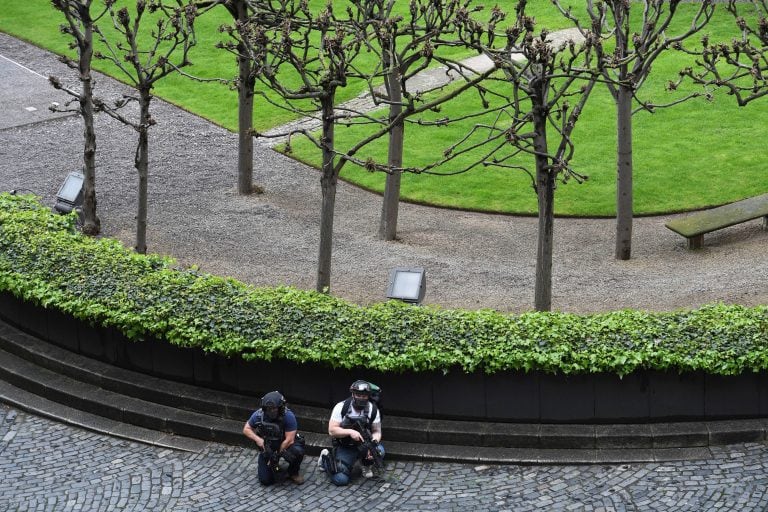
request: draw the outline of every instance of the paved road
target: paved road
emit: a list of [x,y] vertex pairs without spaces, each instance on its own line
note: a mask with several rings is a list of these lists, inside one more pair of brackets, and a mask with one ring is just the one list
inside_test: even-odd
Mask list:
[[[62,106],[71,98],[64,93],[53,90],[49,84],[46,77],[11,60],[0,54],[0,76],[3,84],[0,88],[0,103],[3,107],[3,114],[0,118],[0,130],[16,126],[21,126],[76,114],[74,112],[62,113],[54,113],[49,110],[49,106],[54,102]],[[12,88],[6,85],[13,84]]]
[[0,510],[26,511],[49,510],[119,511],[138,510],[144,511],[335,510],[389,510],[524,511],[529,510],[618,511],[671,510],[678,512],[715,510],[762,511],[768,509],[768,448],[755,444],[715,448],[715,459],[701,461],[607,466],[481,466],[435,463],[390,462],[385,480],[357,480],[348,488],[334,488],[316,468],[314,457],[306,460],[303,470],[307,480],[302,487],[287,483],[266,490],[259,485],[254,470],[254,451],[211,443],[205,451],[195,454],[142,445],[70,427],[0,405]]

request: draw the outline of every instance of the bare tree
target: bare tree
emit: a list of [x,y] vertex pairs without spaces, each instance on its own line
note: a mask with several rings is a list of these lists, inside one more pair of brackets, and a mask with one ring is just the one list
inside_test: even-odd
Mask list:
[[597,56],[602,52],[600,34],[587,30],[583,31],[584,43],[576,45],[572,40],[555,49],[547,40],[547,30],[536,32],[534,19],[525,14],[526,0],[517,3],[515,23],[506,30],[502,44],[495,45],[494,26],[506,16],[498,10],[492,15],[490,28],[468,19],[465,35],[469,43],[489,56],[503,75],[504,86],[511,89],[508,94],[510,101],[500,109],[492,123],[475,125],[471,133],[456,148],[469,144],[463,150],[484,148],[483,165],[524,171],[530,176],[538,199],[538,235],[535,294],[535,309],[541,311],[551,310],[554,215],[554,194],[557,182],[572,179],[581,181],[587,178],[577,172],[569,165],[575,150],[571,136],[581,113],[600,75]]
[[[465,46],[457,34],[458,17],[469,13],[471,1],[414,0],[410,3],[408,16],[401,16],[394,12],[395,0],[352,0],[355,10],[350,16],[368,44],[368,49],[379,56],[380,66],[371,72],[368,78],[374,102],[389,106],[388,119],[378,121],[383,126],[388,124],[388,155],[386,177],[379,228],[379,238],[390,241],[396,238],[406,121],[424,111],[423,105],[428,101],[431,109],[438,109],[441,105],[458,97],[470,88],[475,88],[482,93],[481,83],[494,69],[472,70],[450,56],[441,55],[441,50]],[[410,90],[409,79],[439,63],[452,85],[438,92],[433,88],[428,100],[424,98],[426,90]],[[383,80],[385,89],[382,95],[374,86],[373,80]]]
[[[337,120],[335,109],[337,90],[347,86],[349,77],[355,74],[352,62],[361,49],[360,42],[344,21],[337,19],[329,2],[319,13],[312,12],[305,1],[283,0],[276,2],[263,2],[246,23],[238,23],[237,30],[230,33],[239,37],[254,66],[254,75],[257,81],[278,94],[282,101],[276,105],[298,115],[318,116],[322,126],[320,139],[305,128],[273,135],[279,137],[301,133],[320,149],[322,154],[321,179],[322,201],[320,224],[320,239],[316,287],[317,291],[327,293],[330,289],[333,226],[337,180],[343,161],[337,162],[334,143],[334,130]],[[262,91],[258,91],[266,101],[274,102]]]
[[[89,235],[97,235],[100,231],[100,222],[96,210],[97,204],[95,186],[96,164],[96,136],[94,126],[94,105],[93,94],[94,82],[91,70],[93,54],[93,26],[105,13],[114,0],[107,0],[102,10],[96,14],[91,13],[92,0],[52,0],[52,6],[64,15],[66,22],[61,28],[62,33],[72,36],[74,40],[70,45],[70,49],[77,49],[78,58],[77,62],[65,56],[60,57],[60,60],[72,69],[78,69],[81,90],[77,91],[65,86],[58,77],[50,76],[49,81],[57,89],[64,91],[79,103],[78,111],[83,120],[84,128],[83,173],[84,177],[83,212],[83,232]],[[54,110],[63,111],[68,110],[53,107]]]
[[[138,173],[138,201],[135,251],[146,254],[147,211],[149,144],[149,128],[156,123],[150,113],[153,87],[158,80],[190,64],[188,56],[190,48],[195,44],[194,22],[197,10],[191,0],[185,4],[180,0],[176,0],[174,8],[165,5],[162,0],[137,0],[133,19],[125,6],[116,11],[111,3],[108,11],[114,28],[121,40],[115,43],[97,26],[93,27],[106,49],[106,53],[97,52],[94,57],[112,62],[128,79],[138,94],[125,96],[113,106],[101,102],[96,105],[112,117],[133,128],[138,134],[138,142],[135,155],[135,167]],[[121,109],[135,101],[138,105],[139,112],[137,121],[132,121],[120,113]]]
[[[329,291],[336,184],[340,171],[347,162],[353,162],[371,171],[381,171],[389,173],[416,172],[420,170],[358,158],[357,153],[373,142],[391,133],[394,127],[401,126],[405,117],[435,109],[442,103],[481,82],[485,75],[475,76],[437,98],[421,99],[420,95],[408,95],[402,104],[386,96],[378,95],[380,103],[403,107],[394,114],[382,118],[336,102],[336,92],[352,79],[365,81],[373,94],[377,95],[374,84],[392,70],[386,66],[375,66],[373,70],[363,69],[358,58],[361,51],[376,52],[375,38],[384,37],[380,29],[393,21],[381,15],[381,1],[353,2],[347,9],[347,17],[335,16],[330,4],[321,13],[313,14],[304,3],[286,0],[273,7],[266,3],[260,4],[247,24],[238,24],[231,32],[241,39],[253,60],[256,80],[284,100],[279,106],[295,114],[319,120],[322,134],[318,138],[307,125],[288,129],[281,133],[259,134],[266,137],[289,137],[288,152],[291,137],[300,134],[308,138],[322,153],[321,182],[323,197],[317,279],[317,291]],[[363,136],[343,151],[336,147],[334,133],[337,124],[348,126],[366,124],[375,126],[373,132]],[[398,79],[398,87],[415,71],[411,70]],[[256,91],[267,101],[273,101],[261,90]],[[414,48],[410,51],[415,55],[420,52]],[[429,48],[429,41],[425,40],[423,46]],[[466,70],[460,70],[465,75],[471,74]]]
[[[633,208],[632,114],[644,110],[652,113],[657,108],[677,104],[698,94],[693,94],[665,105],[649,103],[638,98],[638,93],[650,74],[653,64],[662,53],[698,32],[709,22],[714,10],[713,0],[701,0],[686,29],[677,34],[669,34],[671,24],[677,13],[682,0],[646,0],[635,2],[624,0],[586,0],[586,9],[591,20],[588,26],[593,27],[597,24],[606,32],[605,37],[611,37],[615,45],[613,51],[602,53],[602,66],[607,85],[617,107],[617,202],[615,259],[628,260],[631,256]],[[563,8],[561,0],[554,0],[555,5],[579,26],[579,22],[569,9]],[[638,104],[637,108],[633,111],[633,103]]]
[[[243,42],[235,36],[234,41],[220,42],[217,46],[231,52],[235,55],[238,67],[238,74],[235,83],[238,93],[238,180],[237,189],[239,194],[246,195],[253,193],[263,193],[263,187],[253,184],[253,122],[255,75],[254,65]],[[226,9],[234,21],[234,27],[228,26],[222,26],[220,30],[231,35],[237,31],[239,27],[246,24],[252,12],[259,7],[261,0],[210,0],[196,3],[197,7],[208,9],[220,5]]]
[[[709,37],[702,38],[703,48],[701,52],[695,52],[697,68],[688,68],[682,71],[681,75],[691,77],[695,82],[708,87],[712,86],[722,88],[735,98],[739,106],[744,106],[756,100],[768,95],[768,0],[729,0],[727,9],[735,19],[740,35],[728,42],[712,42]],[[686,50],[680,46],[682,50],[693,53],[691,50]]]

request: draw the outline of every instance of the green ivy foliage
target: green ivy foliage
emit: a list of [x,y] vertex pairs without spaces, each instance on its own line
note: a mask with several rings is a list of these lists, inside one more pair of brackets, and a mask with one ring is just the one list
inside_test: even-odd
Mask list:
[[696,371],[727,375],[768,369],[768,308],[715,304],[695,310],[660,313],[627,310],[588,315],[534,312],[511,316],[488,310],[471,311],[409,306],[395,300],[363,307],[326,295],[284,287],[257,288],[229,279],[175,267],[173,259],[135,254],[113,239],[84,237],[74,227],[74,217],[56,215],[31,196],[0,195],[0,289],[32,303],[57,309],[90,323],[117,328],[133,340],[152,336],[180,346],[200,348],[223,355],[265,360],[280,359],[319,363],[334,367],[363,367],[385,371],[472,371],[536,370],[565,374],[603,372],[625,375],[637,369]]

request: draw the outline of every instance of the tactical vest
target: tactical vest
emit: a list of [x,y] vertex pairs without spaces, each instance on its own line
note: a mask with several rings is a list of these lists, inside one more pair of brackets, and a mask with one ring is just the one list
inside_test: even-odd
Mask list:
[[[285,425],[284,416],[279,416],[273,421],[266,419],[262,411],[261,421],[257,422],[255,426],[254,431],[268,443],[272,449],[278,449],[285,436]],[[269,430],[275,430],[279,431],[279,436],[276,431],[273,435],[269,435]],[[277,429],[269,429],[269,425],[273,425],[277,427]]]
[[[378,413],[378,408],[376,403],[370,400],[369,404],[371,405],[369,414],[364,414],[366,421],[366,428],[371,431],[373,423]],[[342,423],[350,411],[353,398],[351,397],[344,401],[341,411]],[[350,437],[344,437],[342,438],[334,438],[333,443],[342,446],[353,446],[355,444]]]

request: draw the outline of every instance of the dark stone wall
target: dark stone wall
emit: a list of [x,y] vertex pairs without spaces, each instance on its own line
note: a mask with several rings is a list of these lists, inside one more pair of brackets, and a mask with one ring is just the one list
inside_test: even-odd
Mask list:
[[636,423],[685,420],[703,420],[760,417],[768,415],[768,373],[752,373],[733,376],[717,376],[696,372],[682,374],[650,370],[637,372],[620,378],[612,374],[555,375],[538,372],[504,372],[488,375],[481,373],[467,374],[458,369],[447,372],[420,372],[386,373],[359,368],[341,369],[310,363],[301,364],[288,361],[247,361],[210,354],[198,349],[177,347],[156,339],[130,341],[116,329],[89,325],[53,309],[47,309],[18,300],[8,293],[0,293],[0,317],[33,335],[70,350],[131,370],[181,382],[258,397],[277,388],[293,403],[326,407],[347,396],[349,383],[359,378],[367,379],[382,387],[384,408],[391,414],[416,416],[421,418],[480,419],[514,423]]

